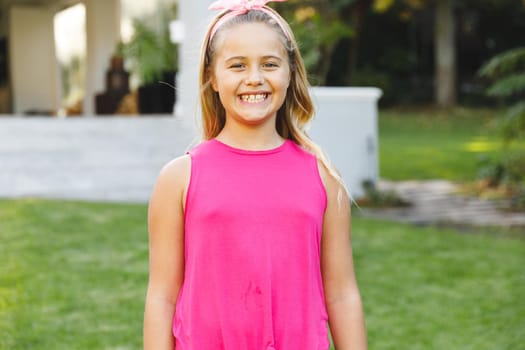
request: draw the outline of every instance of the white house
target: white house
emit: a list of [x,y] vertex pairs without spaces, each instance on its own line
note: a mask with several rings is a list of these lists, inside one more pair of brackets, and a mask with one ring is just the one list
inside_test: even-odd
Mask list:
[[30,111],[56,111],[60,106],[59,72],[56,56],[54,32],[54,16],[63,9],[82,2],[86,7],[86,46],[87,50],[84,112],[89,115],[94,113],[94,97],[96,93],[104,90],[104,73],[108,66],[108,62],[120,38],[120,0],[0,0],[0,113],[21,114]]
[[[121,0],[0,0],[0,113],[22,114],[30,110],[39,111],[56,111],[60,107],[58,66],[56,55],[53,25],[55,14],[72,5],[84,3],[86,12],[86,76],[83,112],[87,116],[94,115],[94,102],[96,93],[104,90],[104,80],[109,61],[120,38]],[[148,138],[141,141],[148,145],[165,143],[170,145],[160,163],[170,157],[175,149],[182,151],[182,144],[172,145],[173,140],[185,140],[195,134],[194,120],[198,119],[199,113],[197,108],[199,51],[206,26],[213,15],[207,8],[211,0],[179,1],[179,22],[174,27],[179,33],[174,33],[180,45],[177,102],[174,124],[163,120],[123,120],[119,118],[106,118],[102,121],[95,118],[85,118],[82,122],[74,123],[56,118],[33,121],[29,120],[7,121],[0,117],[0,129],[4,134],[4,139],[25,129],[24,136],[12,140],[23,149],[34,149],[34,140],[44,133],[55,139],[46,142],[56,142],[57,146],[48,152],[49,163],[56,167],[47,174],[65,174],[72,171],[71,165],[65,163],[63,171],[55,168],[60,164],[52,160],[64,147],[66,152],[71,151],[69,142],[57,142],[67,139],[83,128],[91,130],[92,135],[101,135],[106,138],[95,142],[108,145],[104,155],[115,153],[121,161],[127,156],[132,156],[130,163],[138,165],[147,163],[137,160],[139,152],[129,153],[134,141],[141,137]],[[363,196],[362,182],[366,180],[376,181],[378,177],[378,164],[377,101],[381,94],[380,90],[373,88],[321,88],[312,88],[313,99],[317,107],[316,119],[312,124],[310,132],[312,138],[322,146],[341,173],[353,196],[358,197]],[[20,156],[13,147],[8,147],[12,152],[13,173],[4,165],[3,173],[7,178],[20,179],[16,172],[20,167]],[[98,150],[86,140],[86,144],[78,144],[77,154],[85,154],[78,159],[92,159],[91,154]],[[118,174],[119,169],[110,170],[98,183],[109,180],[107,188],[111,188],[111,174]],[[28,171],[29,181],[40,181],[36,173]],[[89,175],[83,168],[81,172],[71,178]],[[141,133],[146,124],[151,132],[145,134]],[[63,188],[66,193],[74,193],[74,188]],[[163,129],[166,122],[170,125],[170,133]],[[22,193],[31,195],[21,184]],[[61,186],[64,181],[50,181]],[[120,163],[108,162],[117,168]],[[40,157],[46,157],[45,152],[40,151]]]

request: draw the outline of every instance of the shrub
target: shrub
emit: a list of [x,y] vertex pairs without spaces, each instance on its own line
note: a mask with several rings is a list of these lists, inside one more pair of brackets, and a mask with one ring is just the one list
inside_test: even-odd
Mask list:
[[499,99],[503,102],[512,104],[506,111],[501,120],[500,125],[505,143],[509,143],[522,137],[525,137],[525,103],[523,100],[525,97],[525,47],[510,50],[497,55],[484,64],[479,71],[479,75],[492,81],[492,83],[486,91],[487,95]]
[[[486,92],[488,96],[498,98],[501,102],[510,104],[499,120],[498,124],[501,131],[504,146],[508,146],[513,142],[525,138],[525,47],[520,47],[498,54],[483,65],[479,72],[480,76],[491,80],[492,82]],[[487,181],[489,185],[494,187],[503,184],[513,188],[512,206],[518,208],[525,208],[525,188],[524,184],[525,174],[525,151],[521,150],[503,155],[501,159],[491,162],[485,161],[479,171],[478,175]]]

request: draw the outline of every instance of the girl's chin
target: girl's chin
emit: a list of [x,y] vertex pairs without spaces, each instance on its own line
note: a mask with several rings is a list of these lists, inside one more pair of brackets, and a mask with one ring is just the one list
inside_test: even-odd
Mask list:
[[261,113],[241,113],[235,118],[234,118],[238,123],[243,124],[254,126],[265,124],[269,121],[273,119],[275,119],[276,113],[271,114]]

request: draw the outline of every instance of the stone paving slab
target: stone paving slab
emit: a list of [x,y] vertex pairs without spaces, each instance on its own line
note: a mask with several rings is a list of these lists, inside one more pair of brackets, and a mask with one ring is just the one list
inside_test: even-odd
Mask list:
[[149,116],[139,117],[48,118],[0,117],[0,197],[8,198],[35,197],[100,201],[135,202],[146,202],[149,198],[153,184],[162,166],[172,159],[184,153],[194,139],[194,132],[174,117]]
[[368,217],[381,218],[416,224],[449,224],[483,226],[523,227],[525,231],[525,213],[511,212],[501,210],[503,201],[491,201],[484,199],[459,195],[457,185],[451,182],[442,180],[433,180],[429,181],[406,181],[398,182],[380,181],[377,188],[382,191],[394,191],[402,198],[413,204],[409,207],[380,209],[360,208],[359,214]]

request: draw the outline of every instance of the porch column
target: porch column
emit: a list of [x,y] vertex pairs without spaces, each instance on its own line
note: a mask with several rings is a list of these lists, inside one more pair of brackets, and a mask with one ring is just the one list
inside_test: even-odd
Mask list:
[[178,95],[175,112],[177,118],[180,118],[187,126],[191,127],[195,130],[197,126],[196,121],[200,122],[200,108],[198,99],[199,89],[198,80],[199,71],[200,51],[206,29],[214,13],[206,9],[212,2],[208,0],[194,0],[192,1],[179,1],[179,7],[178,12],[182,30],[181,41],[179,45],[179,72],[177,75],[177,91]]
[[54,36],[54,12],[49,8],[42,6],[12,6],[9,15],[9,48],[11,75],[11,82],[13,101],[13,112],[18,115],[31,111],[38,113],[55,113],[59,105],[58,84],[58,64],[56,58]]
[[85,95],[83,106],[83,114],[87,116],[92,116],[95,112],[95,98],[96,94],[105,91],[105,75],[106,71],[109,67],[111,57],[115,50],[116,46],[120,39],[120,0],[84,0],[86,11],[86,77]]

